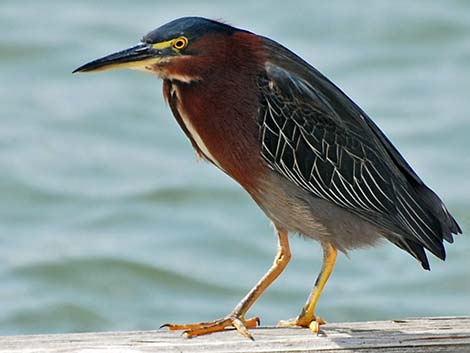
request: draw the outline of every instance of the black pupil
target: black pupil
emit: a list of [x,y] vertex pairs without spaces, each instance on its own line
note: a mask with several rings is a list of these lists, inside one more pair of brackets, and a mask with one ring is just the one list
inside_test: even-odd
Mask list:
[[182,40],[178,40],[176,43],[176,47],[179,48],[183,47],[184,45],[184,41]]

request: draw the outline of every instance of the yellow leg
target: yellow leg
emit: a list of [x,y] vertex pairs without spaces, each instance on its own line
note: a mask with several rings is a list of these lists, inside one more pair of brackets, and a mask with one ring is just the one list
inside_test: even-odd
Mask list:
[[278,276],[282,273],[289,261],[291,256],[290,251],[287,232],[276,227],[278,238],[278,251],[273,264],[268,271],[239,303],[229,315],[224,318],[212,321],[193,324],[165,324],[161,327],[167,327],[171,330],[184,330],[185,337],[193,337],[223,330],[227,327],[232,326],[243,335],[248,338],[253,339],[247,328],[256,327],[259,322],[259,318],[243,319],[247,312],[260,296]]
[[299,316],[293,320],[283,321],[279,322],[279,326],[290,327],[295,326],[308,327],[315,333],[319,332],[320,325],[325,323],[325,321],[319,317],[315,317],[314,311],[323,289],[329,277],[333,270],[336,261],[337,251],[330,243],[322,243],[323,251],[323,263],[321,271],[317,278],[313,289]]

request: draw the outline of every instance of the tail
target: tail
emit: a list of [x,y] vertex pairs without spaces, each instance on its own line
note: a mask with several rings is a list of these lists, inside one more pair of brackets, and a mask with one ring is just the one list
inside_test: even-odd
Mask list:
[[414,184],[411,188],[403,185],[396,187],[398,217],[401,221],[404,229],[408,230],[407,234],[394,241],[396,245],[407,251],[413,256],[420,261],[424,269],[430,269],[428,260],[424,248],[442,260],[445,260],[446,256],[443,240],[453,244],[453,234],[457,234],[462,233],[461,229],[440,198],[429,188],[423,182]]
[[428,188],[389,140],[370,118],[366,122],[382,143],[385,149],[392,160],[405,179],[402,184],[395,186],[398,203],[397,207],[398,217],[400,218],[403,228],[408,230],[407,234],[402,234],[398,238],[390,239],[398,246],[407,251],[421,262],[423,268],[429,270],[429,263],[424,248],[428,250],[440,259],[445,260],[446,255],[443,240],[453,243],[453,234],[461,234],[462,230],[439,197],[429,188]]

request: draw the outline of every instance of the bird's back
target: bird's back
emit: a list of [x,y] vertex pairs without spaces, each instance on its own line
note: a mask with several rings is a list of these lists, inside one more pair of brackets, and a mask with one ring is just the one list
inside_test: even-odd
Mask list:
[[384,134],[367,114],[321,73],[287,49],[269,39],[265,39],[266,60],[265,71],[258,80],[261,96],[260,100],[261,106],[259,118],[262,154],[271,169],[285,178],[310,195],[312,199],[325,201],[342,212],[346,211],[375,226],[383,235],[421,261],[424,268],[429,268],[425,248],[441,259],[445,259],[443,240],[453,242],[452,233],[461,233],[460,228],[438,196],[426,186]]

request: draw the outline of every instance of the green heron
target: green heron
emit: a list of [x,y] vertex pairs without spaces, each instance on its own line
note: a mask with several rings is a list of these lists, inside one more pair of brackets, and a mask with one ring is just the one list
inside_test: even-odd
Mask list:
[[169,22],[144,36],[140,44],[93,61],[78,68],[73,72],[87,72],[121,68],[139,69],[153,73],[163,80],[163,93],[176,119],[199,156],[213,164],[235,180],[246,190],[275,226],[278,239],[278,252],[270,269],[227,316],[218,320],[193,324],[165,324],[170,330],[184,330],[188,337],[219,331],[232,326],[245,336],[252,339],[248,329],[259,324],[258,318],[245,319],[245,314],[265,290],[283,271],[290,259],[288,233],[298,233],[321,242],[323,250],[323,265],[310,295],[300,314],[294,319],[279,322],[281,326],[309,327],[315,333],[324,321],[314,313],[320,295],[333,269],[338,250],[345,253],[350,249],[371,246],[384,237],[419,260],[424,269],[430,269],[425,249],[441,259],[445,259],[443,240],[453,243],[453,234],[461,233],[461,229],[438,196],[427,187],[385,135],[363,110],[321,73],[287,48],[268,38],[212,20],[196,17],[186,17]]

